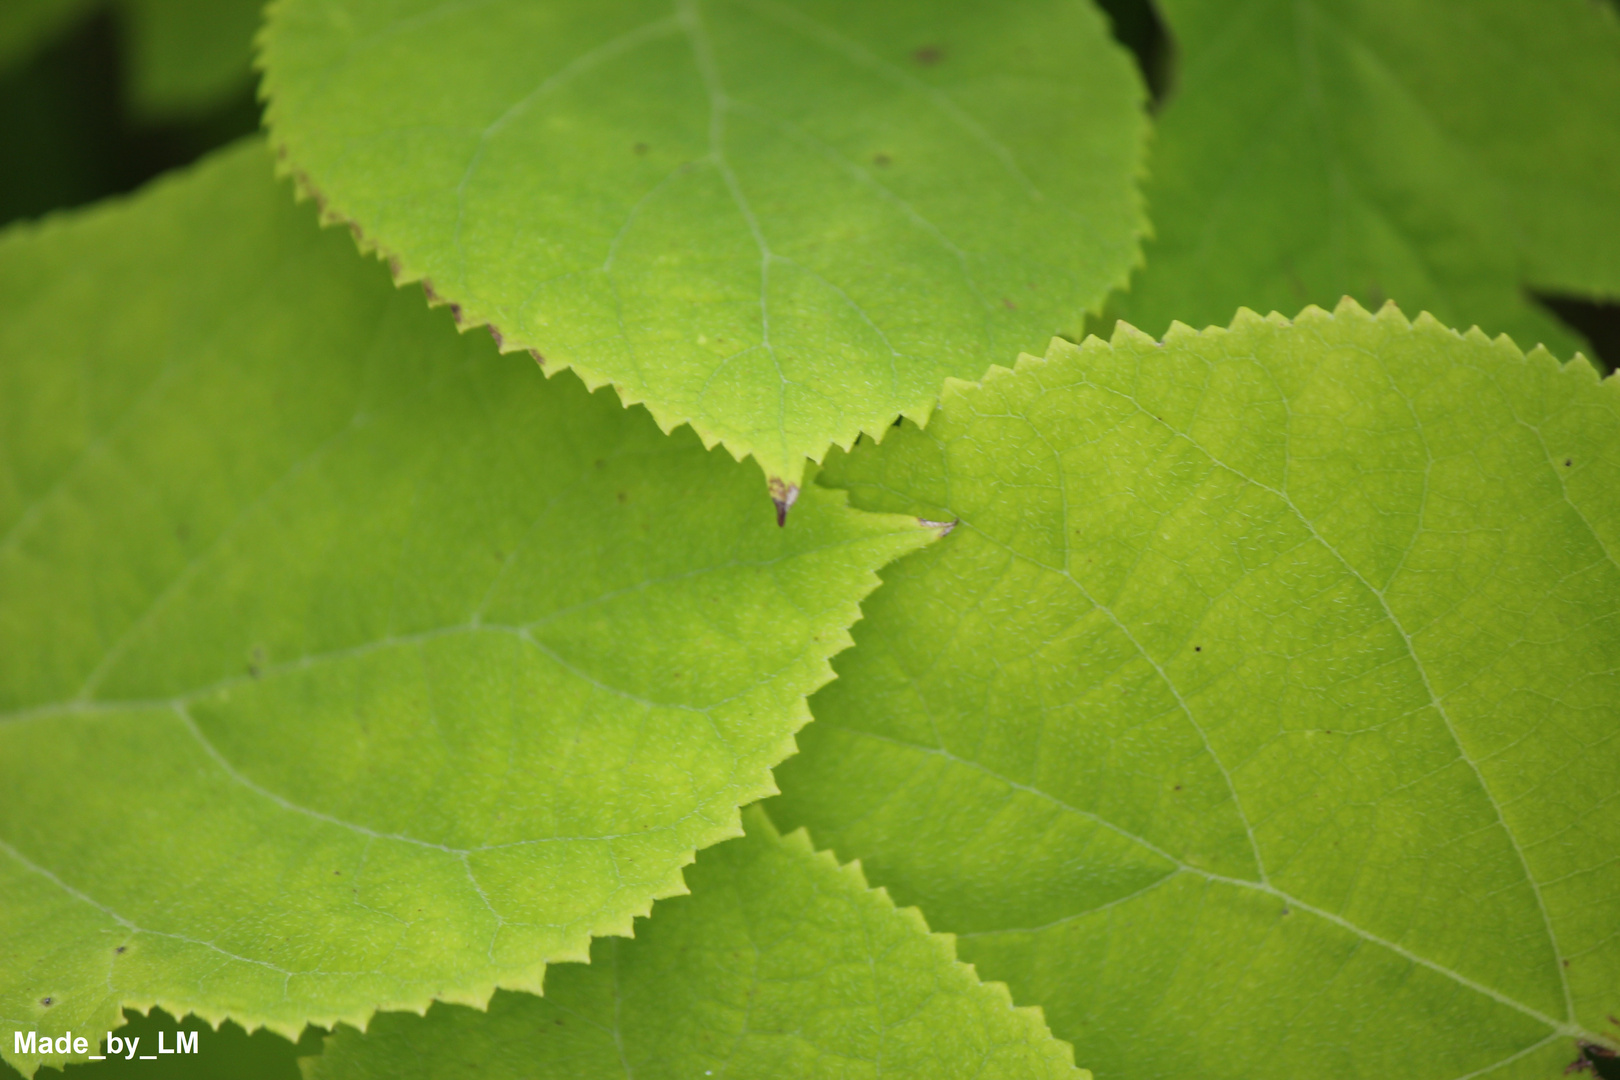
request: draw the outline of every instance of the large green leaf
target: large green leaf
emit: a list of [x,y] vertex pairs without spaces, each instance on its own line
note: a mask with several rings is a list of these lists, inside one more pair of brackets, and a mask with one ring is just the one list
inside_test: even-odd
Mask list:
[[105,1032],[126,1004],[295,1033],[306,1022],[362,1022],[377,1008],[420,1008],[434,998],[483,1004],[496,986],[539,988],[545,961],[585,959],[591,935],[626,932],[654,898],[676,894],[694,850],[740,832],[737,807],[773,790],[768,770],[791,751],[808,692],[823,682],[880,564],[934,535],[912,520],[856,514],[834,495],[812,493],[785,530],[758,496],[758,474],[565,377],[548,385],[527,358],[499,358],[485,335],[463,337],[295,207],[260,145],[249,145],[125,204],[7,234],[0,248],[0,805],[0,1019],[28,1030]]
[[397,281],[419,280],[467,325],[493,325],[509,349],[526,348],[648,407],[664,429],[689,421],[706,442],[758,459],[784,500],[810,458],[933,406],[945,376],[980,376],[988,358],[1042,345],[1055,332],[1073,332],[1136,262],[1143,223],[1135,187],[1145,131],[1140,78],[1090,3],[1072,0],[995,4],[966,0],[511,0],[449,5],[432,0],[282,0],[273,7],[263,48],[272,137],[304,188],[392,263]]
[[816,696],[803,754],[781,771],[781,820],[802,823],[941,928],[961,933],[961,953],[1045,1015],[1100,1077],[1351,1078],[1549,1077],[1576,1057],[1575,1039],[1620,1044],[1620,499],[1620,384],[1538,352],[1347,304],[1333,317],[1312,308],[1293,323],[1241,314],[1231,330],[1176,331],[1162,345],[1131,331],[1050,352],[948,393],[925,433],[909,428],[827,467],[858,504],[961,520],[946,542],[889,569],[833,685]]
[[1089,1080],[1089,1073],[1073,1068],[1071,1047],[1052,1038],[1036,1010],[1013,1008],[1004,987],[983,985],[955,956],[949,939],[929,934],[916,910],[896,910],[886,894],[868,889],[859,869],[814,852],[804,833],[781,837],[758,809],[748,812],[747,836],[705,851],[688,873],[693,895],[660,903],[632,941],[602,940],[592,946],[592,964],[554,967],[546,977],[546,995],[498,994],[487,1013],[438,1005],[424,1017],[385,1015],[375,1019],[368,1034],[342,1028],[309,1070],[311,1080],[405,1079],[465,1076],[491,1080],[670,1080],[709,1077],[851,1080],[859,1077]]
[[1373,307],[1391,297],[1409,311],[1427,310],[1449,325],[1510,333],[1526,348],[1540,341],[1566,355],[1578,339],[1525,297],[1523,289],[1620,297],[1620,20],[1612,6],[1585,0],[1243,0],[1162,0],[1181,58],[1174,97],[1162,113],[1148,194],[1157,237],[1120,313],[1147,331],[1160,334],[1174,318],[1195,326],[1224,322],[1238,306],[1289,311],[1351,295]]

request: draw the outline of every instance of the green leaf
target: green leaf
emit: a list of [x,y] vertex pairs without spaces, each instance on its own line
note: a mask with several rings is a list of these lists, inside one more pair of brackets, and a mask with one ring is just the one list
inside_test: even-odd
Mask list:
[[1613,7],[1584,0],[1436,0],[1419,4],[1390,0],[1247,0],[1163,0],[1181,61],[1173,98],[1161,114],[1149,193],[1157,239],[1119,314],[1149,332],[1160,333],[1175,319],[1196,326],[1224,322],[1238,306],[1291,311],[1352,295],[1373,308],[1392,298],[1408,311],[1427,310],[1449,326],[1475,325],[1568,355],[1580,339],[1525,296],[1525,289],[1620,297],[1620,21]]
[[1000,5],[961,0],[870,3],[865,0],[507,0],[459,6],[412,0],[283,0],[272,9],[262,51],[272,139],[329,219],[354,222],[364,246],[390,258],[397,281],[419,280],[467,325],[493,325],[509,349],[537,349],[548,368],[571,367],[592,387],[610,382],[626,402],[644,402],[664,430],[689,421],[705,442],[757,460],[785,498],[807,459],[933,406],[945,376],[980,376],[987,361],[1074,331],[1137,261],[1143,223],[1136,186],[1146,127],[1139,76],[1091,4],[1057,0]]
[[539,989],[545,962],[585,958],[591,935],[626,932],[655,898],[677,894],[694,850],[740,832],[737,807],[774,790],[768,770],[785,756],[880,564],[932,537],[913,520],[857,514],[832,493],[809,492],[785,530],[758,496],[758,474],[567,378],[547,384],[526,358],[499,358],[485,335],[462,337],[294,205],[253,143],[125,203],[5,235],[0,252],[0,792],[0,1019],[25,1030],[106,1032],[126,1004],[286,1032],[447,1000],[482,1004],[497,986]]
[[1591,368],[1385,310],[1374,318],[1347,301],[1334,316],[1310,308],[1294,322],[1242,313],[1230,330],[1174,331],[1162,345],[1129,330],[993,371],[981,386],[953,386],[925,432],[909,427],[826,468],[857,505],[961,521],[945,543],[889,569],[834,683],[814,698],[802,754],[781,771],[778,819],[804,825],[959,940],[963,956],[1045,1015],[1100,1077],[1380,1078],[1547,1077],[1576,1057],[1575,1039],[1620,1046],[1620,672],[1620,382],[1599,383]]
[[260,23],[262,0],[120,0],[126,22],[129,97],[131,106],[144,120],[161,121],[193,115],[216,107],[236,93],[246,94],[251,84],[252,41]]
[[421,1079],[473,1073],[488,1080],[609,1078],[777,1077],[804,1080],[863,1077],[918,1078],[977,1077],[981,1080],[1090,1077],[1072,1066],[1072,1048],[1053,1039],[1035,1009],[1014,1009],[1003,986],[980,984],[971,968],[957,962],[949,938],[930,934],[916,910],[896,910],[885,893],[869,890],[857,866],[840,867],[829,854],[816,854],[803,831],[781,838],[761,810],[747,813],[747,835],[704,852],[688,873],[693,895],[661,903],[633,941],[595,941],[590,966],[555,967],[547,975],[546,996],[498,994],[487,1013],[437,1005],[423,1018],[395,1014],[376,1017],[367,1035],[341,1028],[310,1068],[311,1080]]

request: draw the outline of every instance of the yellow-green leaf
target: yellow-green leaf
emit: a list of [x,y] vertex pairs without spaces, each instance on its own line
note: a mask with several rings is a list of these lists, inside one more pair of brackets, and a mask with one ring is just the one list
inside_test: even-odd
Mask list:
[[271,137],[304,188],[392,263],[399,281],[420,281],[467,325],[492,325],[511,349],[530,349],[647,407],[665,430],[688,421],[705,441],[757,459],[784,499],[811,457],[932,407],[946,376],[978,377],[989,358],[1040,346],[1055,332],[1074,332],[1135,263],[1144,225],[1135,184],[1146,131],[1140,79],[1091,4],[1060,0],[991,5],[973,0],[513,0],[453,6],[417,0],[283,0],[273,7],[262,48]]
[[[99,1035],[130,1005],[293,1032],[441,999],[482,1004],[496,987],[539,988],[546,962],[585,958],[592,935],[627,932],[655,898],[683,892],[681,869],[701,847],[739,833],[738,807],[774,790],[768,771],[786,755],[880,565],[934,535],[913,520],[855,513],[835,493],[808,492],[785,529],[758,495],[759,474],[565,376],[548,383],[525,356],[500,357],[485,334],[463,337],[297,207],[255,142],[123,202],[0,237],[0,792],[0,1016],[14,1029]],[[8,1037],[0,1053],[30,1072],[42,1058],[17,1058]]]
[[470,1074],[488,1080],[680,1080],[707,1077],[819,1080],[978,1078],[982,1080],[1089,1080],[1090,1073],[1073,1068],[1071,1048],[1053,1039],[1035,1009],[1014,1009],[1004,987],[983,984],[956,958],[948,938],[930,934],[916,910],[896,910],[884,893],[868,889],[859,869],[814,852],[804,833],[780,837],[763,813],[747,812],[747,836],[706,850],[688,872],[693,895],[659,903],[632,940],[604,939],[593,944],[591,965],[554,966],[547,974],[545,996],[499,994],[485,1013],[458,1006],[436,1006],[424,1017],[379,1015],[365,1034],[342,1028],[308,1069],[311,1080],[411,1080]]
[[1129,330],[994,371],[981,385],[952,387],[925,432],[909,427],[827,466],[857,505],[960,522],[946,541],[889,569],[833,685],[814,697],[804,752],[781,771],[780,820],[804,825],[939,928],[959,933],[962,954],[1045,1015],[1099,1077],[1279,1080],[1307,1075],[1418,1080],[1545,1078],[1577,1059],[1577,1041],[1620,1047],[1620,382],[1509,343],[1346,305],[1333,315],[1311,308],[1294,321],[1241,314],[1230,330],[1174,331],[1162,344]]

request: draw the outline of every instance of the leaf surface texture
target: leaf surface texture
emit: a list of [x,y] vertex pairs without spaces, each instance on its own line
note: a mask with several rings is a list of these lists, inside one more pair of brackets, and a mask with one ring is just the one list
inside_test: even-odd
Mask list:
[[1334,315],[1310,308],[1294,322],[1242,313],[1230,330],[1174,331],[1162,345],[1129,329],[995,371],[980,385],[952,385],[933,420],[829,462],[823,476],[862,506],[961,522],[941,545],[890,567],[834,683],[816,696],[803,753],[781,770],[777,820],[804,825],[959,941],[962,955],[1045,1015],[1100,1077],[1544,1077],[1576,1059],[1576,1040],[1620,1046],[1620,724],[1620,510],[1620,384],[1550,355],[1347,303]]
[[647,407],[665,430],[686,422],[739,457],[752,454],[772,479],[795,485],[807,459],[932,406],[947,375],[978,377],[988,358],[1042,345],[1054,332],[1073,332],[1135,263],[1143,222],[1135,186],[1146,128],[1140,79],[1092,5],[1056,0],[994,6],[965,0],[873,4],[857,0],[577,0],[450,5],[409,0],[285,0],[273,7],[263,49],[272,138],[303,186],[391,261],[400,280],[422,280],[469,325],[492,324],[510,348],[528,348]]
[[120,204],[6,234],[0,254],[0,712],[0,1017],[26,1031],[111,1030],[125,1004],[296,1033],[305,1023],[362,1022],[377,1008],[421,1009],[433,998],[482,1004],[496,986],[539,988],[545,962],[585,958],[591,935],[626,932],[654,898],[676,894],[694,850],[739,833],[738,807],[774,790],[768,770],[792,751],[808,692],[825,681],[879,565],[934,536],[912,519],[858,514],[833,493],[807,492],[788,527],[777,528],[755,473],[566,376],[547,382],[526,357],[500,357],[485,334],[463,337],[297,207],[255,142]]
[[693,895],[659,903],[632,940],[602,939],[593,943],[591,964],[556,966],[547,973],[545,996],[497,994],[487,1014],[456,1006],[435,1006],[426,1016],[380,1015],[365,1034],[341,1028],[310,1067],[311,1080],[351,1080],[476,1075],[493,1080],[672,1080],[690,1077],[897,1078],[979,1077],[983,1080],[1084,1080],[1090,1073],[1073,1068],[1070,1047],[1053,1039],[1035,1009],[1014,1009],[1004,987],[982,985],[969,967],[956,961],[949,939],[930,934],[916,910],[896,910],[885,894],[868,889],[857,867],[840,867],[829,855],[815,853],[803,832],[781,837],[758,809],[746,812],[747,836],[706,850],[687,874]]

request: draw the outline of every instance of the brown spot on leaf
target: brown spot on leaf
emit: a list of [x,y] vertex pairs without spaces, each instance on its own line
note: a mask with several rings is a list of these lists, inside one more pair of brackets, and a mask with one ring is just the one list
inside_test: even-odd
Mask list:
[[944,50],[938,45],[925,45],[915,50],[912,54],[912,59],[921,66],[930,67],[939,64],[944,58]]
[[41,999],[41,1005],[47,1007],[54,1005],[54,998],[48,996]]
[[1010,310],[1016,310],[1018,305],[1011,299],[1003,296],[1002,300],[1003,306]]
[[639,156],[647,155],[649,148],[647,144],[643,142],[636,142],[633,148],[635,154]]
[[771,499],[775,506],[778,527],[784,527],[788,511],[797,500],[799,493],[798,485],[788,483],[778,478],[769,478],[768,485]]
[[873,164],[881,168],[890,166],[892,160],[889,154],[879,152],[872,157]]
[[545,360],[542,354],[537,349],[529,349],[529,353],[537,365],[544,367]]

